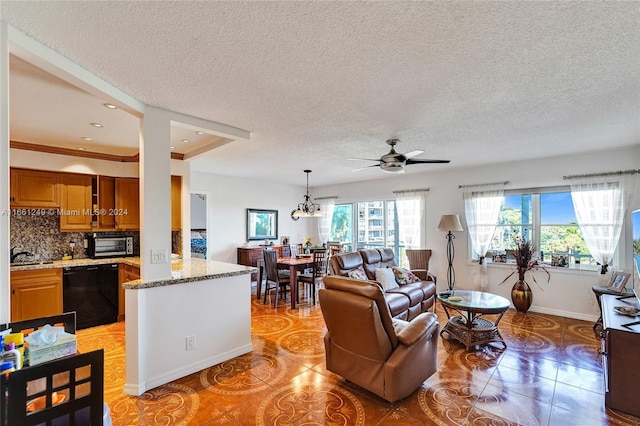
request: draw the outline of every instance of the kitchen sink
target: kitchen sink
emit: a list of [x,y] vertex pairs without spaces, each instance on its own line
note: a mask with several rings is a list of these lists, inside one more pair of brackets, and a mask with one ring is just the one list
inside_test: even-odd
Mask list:
[[37,262],[19,262],[11,263],[10,266],[28,266],[46,264],[51,264],[54,262],[52,261],[39,261]]

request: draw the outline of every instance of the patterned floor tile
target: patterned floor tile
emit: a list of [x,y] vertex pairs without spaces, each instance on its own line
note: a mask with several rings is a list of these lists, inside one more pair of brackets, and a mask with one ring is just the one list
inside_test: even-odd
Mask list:
[[[627,425],[640,426],[640,419],[605,408],[602,390],[602,372],[599,336],[592,329],[593,323],[537,313],[520,313],[508,309],[500,323],[500,331],[508,345],[506,349],[498,344],[482,345],[468,351],[457,342],[438,338],[438,371],[408,398],[391,404],[326,369],[324,362],[324,335],[326,331],[320,308],[303,298],[295,311],[291,310],[289,300],[280,300],[277,310],[272,307],[272,299],[265,304],[253,294],[251,303],[253,352],[216,365],[149,391],[139,397],[123,395],[125,376],[125,339],[123,322],[78,331],[79,351],[105,348],[105,400],[109,406],[113,425],[305,425],[309,424],[366,425]],[[436,311],[441,327],[448,317],[438,304]]]

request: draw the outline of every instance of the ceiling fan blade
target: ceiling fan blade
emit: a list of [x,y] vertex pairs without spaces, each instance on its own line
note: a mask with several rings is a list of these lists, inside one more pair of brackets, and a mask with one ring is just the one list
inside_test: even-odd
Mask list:
[[381,159],[376,159],[360,158],[349,158],[346,160],[359,160],[370,161],[374,161],[379,162],[380,160]]
[[416,150],[404,154],[405,158],[408,159],[419,155],[424,153],[424,151],[422,150]]
[[451,161],[449,160],[440,160],[420,159],[408,159],[406,162],[407,165],[412,164],[431,163],[448,163]]
[[[373,167],[379,167],[380,165],[380,163],[372,165],[365,167],[359,168],[351,170],[351,172],[355,172],[367,169]],[[376,160],[374,161],[378,161],[380,160]]]

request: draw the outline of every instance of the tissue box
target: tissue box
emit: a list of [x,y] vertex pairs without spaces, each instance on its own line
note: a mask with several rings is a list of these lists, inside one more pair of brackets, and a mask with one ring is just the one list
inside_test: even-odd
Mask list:
[[30,366],[32,366],[63,357],[76,354],[77,350],[76,339],[76,335],[72,334],[61,334],[54,344],[43,346],[28,346],[28,361]]

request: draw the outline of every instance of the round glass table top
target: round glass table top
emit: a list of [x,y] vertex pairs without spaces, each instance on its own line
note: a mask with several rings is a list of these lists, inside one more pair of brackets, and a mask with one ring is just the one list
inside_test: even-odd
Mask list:
[[466,290],[455,290],[451,291],[446,291],[438,294],[438,299],[445,304],[459,308],[477,310],[502,310],[507,309],[510,305],[510,301],[501,296],[485,292]]

